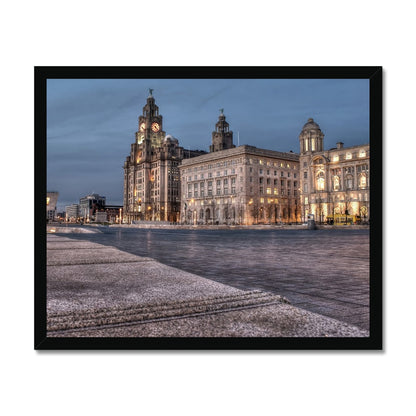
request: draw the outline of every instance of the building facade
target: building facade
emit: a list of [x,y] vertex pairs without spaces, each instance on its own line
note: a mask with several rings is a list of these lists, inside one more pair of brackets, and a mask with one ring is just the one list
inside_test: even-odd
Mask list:
[[182,161],[180,168],[182,192],[181,207],[181,222],[189,224],[235,224],[286,223],[299,221],[301,212],[298,192],[299,180],[298,176],[299,168],[299,155],[268,150],[246,145],[235,147],[233,143],[232,135],[222,110],[212,136],[212,144],[208,154]]
[[[261,224],[305,222],[311,214],[317,222],[336,222],[337,216],[354,216],[354,220],[365,222],[370,218],[369,163],[369,144],[344,148],[340,141],[335,149],[324,150],[324,135],[319,126],[313,119],[309,119],[299,135],[300,153],[274,151],[246,145],[236,147],[233,142],[233,135],[222,108],[211,137],[210,152],[182,149],[178,140],[163,130],[163,119],[150,89],[142,114],[138,117],[138,128],[128,156],[124,164],[123,222],[142,221],[158,221],[179,222],[187,224]],[[82,205],[79,214],[83,215]]]
[[66,206],[65,209],[65,218],[67,222],[76,222],[80,216],[80,208],[78,204],[71,204],[70,206]]
[[47,192],[46,203],[46,216],[48,221],[54,221],[56,216],[57,203],[59,194],[58,192]]
[[83,220],[87,222],[94,221],[96,212],[103,210],[106,204],[106,197],[98,194],[92,194],[84,197],[80,198],[79,203],[79,216],[83,218]]
[[313,214],[316,221],[321,222],[328,222],[339,216],[351,216],[358,217],[361,222],[369,221],[370,215],[370,169],[370,149],[368,144],[345,148],[342,142],[337,142],[337,147],[324,151],[324,135],[318,125],[311,117],[304,126],[299,136],[300,146],[300,155],[299,159],[302,214],[304,220],[309,214]]
[[163,129],[163,117],[159,113],[159,109],[150,89],[146,104],[143,108],[143,113],[139,117],[138,130],[135,135],[135,141],[131,146],[131,151],[124,164],[124,186],[123,201],[124,221],[129,223],[138,220],[178,222],[180,214],[180,183],[179,166],[183,158],[197,156],[206,152],[194,150],[185,150],[179,146],[179,141],[171,135],[167,135]]

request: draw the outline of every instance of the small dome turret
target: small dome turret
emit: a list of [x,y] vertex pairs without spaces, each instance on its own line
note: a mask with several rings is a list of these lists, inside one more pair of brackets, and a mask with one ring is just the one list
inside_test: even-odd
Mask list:
[[299,136],[300,144],[300,152],[302,153],[319,151],[323,151],[323,141],[324,135],[321,130],[319,125],[312,119],[314,118],[309,118],[306,123],[303,127],[301,132]]

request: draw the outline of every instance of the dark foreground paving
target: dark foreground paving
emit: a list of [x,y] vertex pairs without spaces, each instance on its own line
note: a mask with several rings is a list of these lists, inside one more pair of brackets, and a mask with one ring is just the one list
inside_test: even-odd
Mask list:
[[257,290],[242,290],[164,265],[150,258],[138,256],[96,243],[75,240],[55,235],[48,235],[47,264],[47,323],[48,337],[243,337],[368,337],[369,333],[346,323],[304,310],[290,305],[286,299],[276,294]]

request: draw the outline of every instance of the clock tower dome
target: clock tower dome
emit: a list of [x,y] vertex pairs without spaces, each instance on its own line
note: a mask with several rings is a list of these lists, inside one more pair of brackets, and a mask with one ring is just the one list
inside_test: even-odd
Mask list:
[[223,113],[223,109],[220,109],[220,113],[218,122],[216,124],[216,128],[214,132],[212,132],[212,144],[210,147],[210,152],[220,151],[227,149],[234,148],[235,146],[233,143],[233,132],[229,130],[229,124],[226,120],[225,116]]

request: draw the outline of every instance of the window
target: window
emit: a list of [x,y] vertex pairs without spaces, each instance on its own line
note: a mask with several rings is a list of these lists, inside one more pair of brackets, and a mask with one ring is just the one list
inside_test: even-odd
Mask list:
[[263,184],[263,177],[260,177],[259,179],[259,183],[262,184]]
[[359,157],[362,158],[360,157],[365,157],[366,155],[366,151],[363,149],[362,148],[359,152]]
[[306,171],[304,173],[304,179],[307,179],[308,175]]
[[353,176],[351,175],[347,175],[345,179],[345,183],[346,189],[352,189],[353,187]]
[[339,176],[335,176],[337,175],[333,176],[333,190],[338,191],[340,188],[340,181]]
[[365,174],[361,174],[359,180],[359,184],[360,188],[365,188],[367,185],[367,178]]
[[271,191],[271,189],[269,186],[266,190],[266,192],[269,196],[272,192]]
[[325,188],[325,180],[324,173],[321,171],[320,171],[317,176],[316,179],[316,186],[318,191],[323,191]]
[[351,152],[347,152],[349,153],[346,153],[346,158],[347,160],[352,159],[352,155]]

